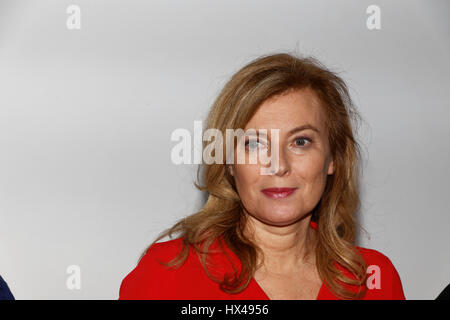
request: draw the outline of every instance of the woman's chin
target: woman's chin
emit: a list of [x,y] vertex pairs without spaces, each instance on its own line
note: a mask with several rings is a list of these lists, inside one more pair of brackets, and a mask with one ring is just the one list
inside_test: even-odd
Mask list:
[[270,225],[279,226],[287,226],[297,222],[302,218],[302,216],[291,212],[285,212],[275,213],[271,212],[270,214],[266,215],[263,216],[263,222]]

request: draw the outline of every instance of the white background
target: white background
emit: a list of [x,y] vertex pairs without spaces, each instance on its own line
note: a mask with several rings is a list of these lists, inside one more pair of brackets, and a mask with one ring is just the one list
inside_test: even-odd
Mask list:
[[[361,234],[358,244],[380,251],[390,258],[400,275],[407,299],[434,299],[450,281],[449,219],[450,155],[449,151],[450,121],[449,100],[450,6],[448,1],[282,1],[192,0],[186,1],[0,0],[0,272],[17,299],[117,299],[121,281],[134,267],[141,252],[158,234],[181,218],[200,209],[205,196],[194,187],[196,165],[175,166],[170,160],[171,134],[177,128],[193,129],[194,120],[204,120],[214,99],[231,75],[252,59],[264,54],[286,51],[315,56],[333,70],[337,70],[348,84],[353,98],[366,122],[360,132],[364,156],[361,222],[370,235]],[[381,30],[368,30],[366,9],[371,3],[381,7]],[[81,8],[81,30],[68,30],[66,9],[73,3]],[[81,290],[68,290],[66,268],[73,264],[81,267]]]

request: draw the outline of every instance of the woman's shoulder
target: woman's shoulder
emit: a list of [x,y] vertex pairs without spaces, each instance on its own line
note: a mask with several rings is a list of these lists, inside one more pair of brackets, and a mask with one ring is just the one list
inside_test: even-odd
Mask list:
[[136,266],[122,281],[119,292],[119,299],[148,299],[170,297],[173,293],[166,289],[171,287],[171,283],[175,281],[174,269],[166,266],[162,263],[168,262],[177,256],[182,248],[182,238],[177,238],[167,241],[154,243],[149,247]]
[[167,262],[171,260],[181,252],[182,246],[183,238],[178,238],[167,241],[154,243],[147,249],[145,253],[141,258],[139,262],[137,267],[140,267],[142,269],[150,269],[146,271],[158,271],[162,272],[170,270],[159,262]]
[[175,254],[179,253],[180,249],[181,251],[183,241],[183,237],[178,237],[180,238],[177,238],[161,242],[157,242],[151,245],[147,250],[145,255],[149,255],[149,257],[154,258],[165,258],[172,257],[174,253]]
[[361,254],[366,262],[367,263],[372,263],[387,266],[392,265],[391,261],[386,255],[379,251],[374,249],[364,247],[356,246],[355,245],[356,248]]
[[367,266],[366,270],[368,277],[366,284],[369,290],[372,295],[379,293],[384,295],[382,299],[405,299],[402,283],[398,272],[391,260],[383,253],[377,250],[358,246],[356,248],[361,254]]

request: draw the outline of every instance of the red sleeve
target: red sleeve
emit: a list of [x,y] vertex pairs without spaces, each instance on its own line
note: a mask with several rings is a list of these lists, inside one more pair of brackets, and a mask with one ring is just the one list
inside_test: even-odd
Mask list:
[[[369,291],[368,299],[398,300],[406,300],[403,290],[401,279],[396,269],[389,258],[382,253],[376,250],[364,248],[359,248],[365,258],[368,265],[368,274],[370,274],[370,278],[375,279],[377,276],[372,268],[374,267],[380,272],[379,277],[381,281],[380,286],[369,287]],[[369,278],[367,282],[371,282]]]
[[158,260],[162,260],[166,261],[169,259],[164,259],[158,249],[158,242],[148,249],[146,254],[142,258],[137,265],[123,280],[120,287],[119,296],[119,300],[138,300],[142,299],[151,300],[170,299],[174,292],[169,292],[169,288],[174,288],[174,272],[158,262]]
[[403,289],[402,283],[399,274],[391,262],[392,270],[392,300],[406,300]]
[[406,300],[404,294],[401,280],[399,275],[396,269],[391,261],[388,257],[383,254],[379,252],[374,250],[379,256],[380,265],[382,265],[384,269],[384,276],[387,280],[384,284],[388,289],[385,295],[384,299],[391,300]]

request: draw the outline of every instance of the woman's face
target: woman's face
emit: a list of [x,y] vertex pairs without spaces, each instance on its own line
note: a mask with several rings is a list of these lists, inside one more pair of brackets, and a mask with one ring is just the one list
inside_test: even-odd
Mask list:
[[[246,160],[244,164],[240,164],[236,161],[229,167],[230,173],[234,178],[237,190],[246,212],[255,218],[267,224],[278,226],[285,226],[294,223],[310,214],[321,198],[326,184],[327,175],[334,173],[334,166],[330,153],[325,122],[325,114],[315,93],[310,88],[294,91],[266,100],[259,108],[244,129],[267,129],[267,140],[261,142],[255,141],[245,145]],[[251,153],[258,153],[260,148],[267,150],[269,155],[274,152],[278,153],[278,167],[272,175],[262,174],[261,167],[269,167],[270,163],[263,164],[259,158],[256,164],[250,164],[248,158]],[[271,129],[279,129],[279,147],[276,151],[271,144]],[[286,193],[271,193],[267,188],[294,188],[292,193],[286,196]],[[294,129],[309,124],[311,128],[299,130]],[[245,141],[249,141],[249,137],[245,137]]]

